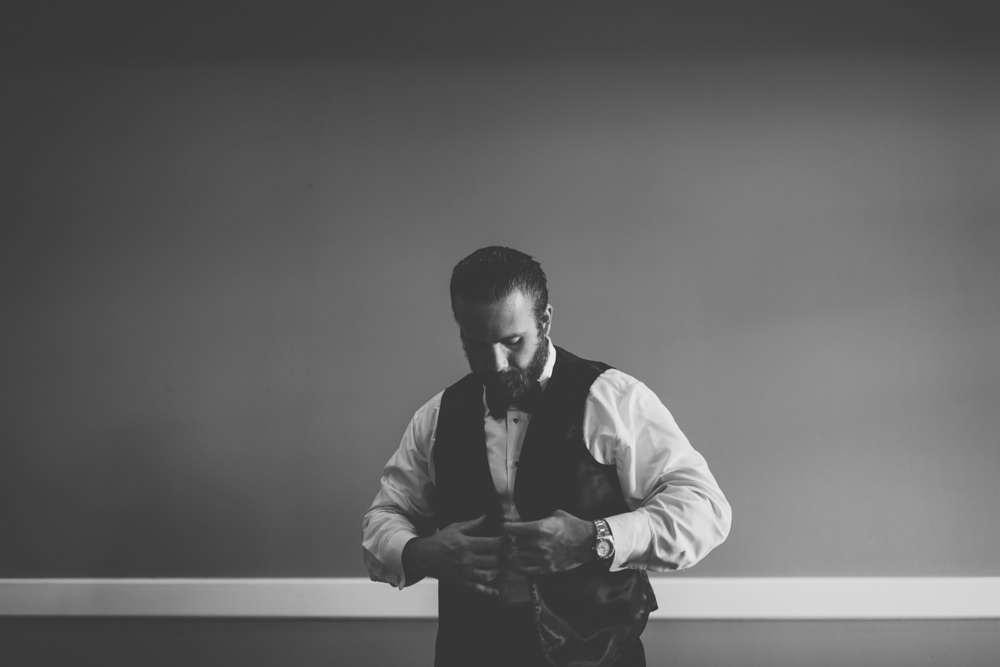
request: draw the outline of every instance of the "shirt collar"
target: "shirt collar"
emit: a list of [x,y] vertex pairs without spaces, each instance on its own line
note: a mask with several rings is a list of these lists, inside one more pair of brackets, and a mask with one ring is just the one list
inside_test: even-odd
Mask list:
[[548,338],[548,357],[545,365],[539,378],[539,382],[543,390],[545,389],[552,375],[556,359],[556,350],[551,338]]

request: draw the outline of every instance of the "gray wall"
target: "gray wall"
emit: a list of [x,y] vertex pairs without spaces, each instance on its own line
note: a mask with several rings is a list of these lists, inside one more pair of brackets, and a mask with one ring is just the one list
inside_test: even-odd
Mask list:
[[711,463],[736,508],[732,540],[699,570],[710,575],[996,574],[1000,532],[980,530],[998,505],[1000,365],[997,194],[1000,100],[996,58],[917,51],[851,57],[824,49],[721,57],[673,54],[515,58],[489,52],[473,63],[458,57],[249,57],[160,53],[8,58],[3,126],[4,241],[3,452],[0,515],[12,547],[0,552],[3,575],[361,575],[356,526],[411,411],[464,369],[445,294],[449,266],[475,246],[505,242],[538,255],[551,276],[557,341],[638,375],[658,392]]
[[[638,9],[576,3],[548,16],[512,8],[350,7],[310,2],[280,9],[254,2],[230,11],[179,1],[153,10],[117,3],[24,5],[6,17],[2,42],[0,302],[4,318],[0,351],[0,576],[364,576],[358,545],[360,517],[413,409],[465,370],[445,291],[451,265],[477,246],[500,242],[533,252],[550,274],[556,342],[639,376],[660,395],[709,462],[736,509],[731,539],[693,572],[705,576],[998,575],[1000,460],[1000,271],[1000,95],[995,13],[984,5],[881,4]],[[963,646],[970,665],[991,650],[984,624],[700,624],[657,624],[676,636],[655,650],[665,665],[677,642],[691,642],[692,664],[727,664],[761,650],[750,664],[795,664],[802,652],[852,650],[870,664],[935,664],[929,657]],[[359,637],[344,624],[222,624],[7,621],[0,628],[23,647],[34,637],[81,637],[93,651],[123,628],[134,645],[216,641],[219,632],[292,644],[305,633],[342,648]],[[421,651],[430,641],[426,626],[358,624]]]
[[[68,11],[21,27],[19,49],[4,59],[2,300],[0,520],[8,544],[0,552],[0,576],[364,576],[357,546],[359,519],[413,409],[465,370],[445,291],[453,263],[479,245],[503,242],[536,254],[550,273],[557,342],[635,374],[657,391],[710,463],[736,509],[732,539],[697,570],[704,575],[978,575],[999,573],[1000,531],[983,530],[1000,504],[1000,414],[998,170],[1000,107],[996,53],[979,51],[970,26],[965,44],[939,43],[927,16],[925,46],[861,40],[854,51],[774,40],[784,51],[691,44],[686,51],[593,48],[568,38],[534,51],[458,44],[444,54],[417,45],[380,58],[354,43],[355,57],[317,48],[290,57],[237,41],[202,54],[195,28],[152,15],[126,30]],[[600,34],[602,17],[581,17],[580,34]],[[75,44],[70,18],[98,32]],[[176,29],[177,43],[156,41]]]

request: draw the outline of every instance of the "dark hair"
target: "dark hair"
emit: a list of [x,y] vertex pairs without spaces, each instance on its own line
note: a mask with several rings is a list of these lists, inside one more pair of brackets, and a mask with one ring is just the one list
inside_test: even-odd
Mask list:
[[475,251],[459,262],[454,268],[450,283],[451,304],[454,315],[457,297],[472,302],[495,303],[505,298],[516,290],[520,290],[533,299],[536,321],[540,322],[548,304],[548,293],[546,276],[539,263],[531,256],[511,248],[499,246],[489,246]]

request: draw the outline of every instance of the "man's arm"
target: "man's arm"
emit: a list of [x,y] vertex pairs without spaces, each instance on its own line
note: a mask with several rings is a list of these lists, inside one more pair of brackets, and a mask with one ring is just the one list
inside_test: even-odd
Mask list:
[[479,537],[472,535],[486,518],[454,523],[437,532],[430,500],[434,486],[432,449],[440,403],[440,394],[417,411],[403,436],[399,447],[383,469],[379,492],[363,520],[362,541],[364,559],[371,578],[403,588],[427,576],[447,580],[486,595],[499,595],[499,591],[490,583],[498,576],[501,563],[510,540],[506,537]]
[[378,493],[362,521],[362,543],[364,559],[371,578],[402,588],[418,581],[423,575],[406,576],[403,561],[403,551],[409,541],[433,530],[433,511],[429,501],[434,484],[430,453],[440,400],[438,394],[415,413],[401,439],[400,445],[383,469]]
[[[732,510],[702,456],[689,443],[666,408],[647,386],[618,371],[607,371],[592,387],[583,427],[590,451],[599,462],[615,465],[624,498],[631,511],[605,518],[615,540],[615,553],[609,568],[613,571],[627,568],[660,571],[683,569],[695,564],[728,536]],[[597,557],[593,550],[595,531],[592,523],[560,510],[538,521],[504,524],[505,531],[514,538],[513,562],[524,574],[535,575],[571,569]]]
[[667,409],[650,389],[637,380],[617,371],[609,371],[593,386],[584,427],[596,459],[615,464],[625,500],[632,511],[606,518],[615,540],[615,555],[611,565],[612,570],[628,568],[661,571],[684,569],[695,564],[727,538],[731,523],[731,508],[702,455],[693,448]]

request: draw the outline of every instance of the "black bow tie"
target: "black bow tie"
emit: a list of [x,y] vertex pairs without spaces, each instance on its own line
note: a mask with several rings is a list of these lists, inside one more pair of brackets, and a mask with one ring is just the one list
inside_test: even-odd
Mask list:
[[537,412],[542,398],[542,388],[538,382],[534,382],[530,388],[521,396],[510,404],[500,397],[494,395],[489,391],[485,392],[490,415],[496,419],[505,419],[509,407],[512,405],[525,412],[532,413]]

